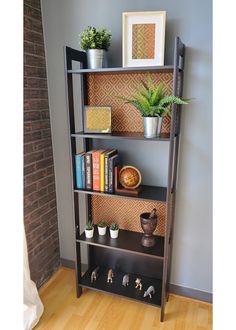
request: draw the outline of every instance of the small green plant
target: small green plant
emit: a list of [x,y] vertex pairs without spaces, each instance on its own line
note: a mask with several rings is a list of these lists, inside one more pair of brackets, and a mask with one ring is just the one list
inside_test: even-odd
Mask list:
[[149,74],[148,77],[147,82],[141,81],[142,85],[137,91],[137,92],[131,99],[124,97],[120,96],[118,97],[126,102],[124,103],[130,103],[141,113],[142,117],[157,117],[155,116],[163,117],[167,114],[171,114],[171,104],[188,104],[187,100],[182,99],[177,97],[173,95],[167,95],[165,86],[161,83],[155,85]]
[[111,33],[107,30],[103,28],[104,29],[97,29],[94,27],[88,26],[88,28],[83,31],[80,35],[80,45],[83,50],[94,49],[103,49],[107,51],[111,43],[111,37],[112,37]]
[[92,230],[93,229],[93,225],[92,221],[88,221],[87,225],[86,226],[86,230]]
[[113,222],[110,226],[110,229],[113,230],[118,230],[119,228],[118,224],[114,223]]
[[102,221],[98,223],[98,227],[103,228],[107,226],[105,222],[103,221]]

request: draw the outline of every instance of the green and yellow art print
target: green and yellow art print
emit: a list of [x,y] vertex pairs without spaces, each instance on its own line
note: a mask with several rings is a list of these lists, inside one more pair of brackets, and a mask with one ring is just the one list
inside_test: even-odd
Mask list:
[[165,34],[166,15],[166,11],[148,11],[144,12],[122,12],[122,63],[123,67],[135,67],[156,66],[160,66],[164,65]]
[[111,107],[109,106],[85,106],[85,116],[84,131],[87,133],[111,133]]
[[155,57],[155,24],[133,24],[132,27],[132,59],[154,59]]

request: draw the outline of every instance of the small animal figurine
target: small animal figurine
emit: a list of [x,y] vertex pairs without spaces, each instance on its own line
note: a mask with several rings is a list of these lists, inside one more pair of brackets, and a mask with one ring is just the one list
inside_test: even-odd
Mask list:
[[155,290],[154,286],[149,286],[147,290],[146,292],[145,290],[143,297],[147,297],[149,295],[150,298],[152,298],[152,293],[154,295],[155,294]]
[[114,275],[112,269],[109,269],[107,277],[107,283],[112,283],[112,277],[114,277]]
[[140,278],[136,278],[135,283],[136,284],[135,288],[139,288],[139,290],[142,290],[142,286],[141,279]]
[[122,286],[123,285],[124,286],[128,286],[129,284],[129,274],[127,274],[123,276]]
[[98,274],[99,266],[97,267],[92,271],[91,278],[91,282],[92,284],[95,279],[95,282],[98,276]]

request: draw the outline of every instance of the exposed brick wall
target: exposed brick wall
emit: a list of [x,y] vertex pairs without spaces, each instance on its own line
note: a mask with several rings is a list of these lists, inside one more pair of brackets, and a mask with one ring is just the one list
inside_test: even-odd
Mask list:
[[47,82],[43,35],[40,0],[25,0],[24,3],[24,220],[27,242],[29,257],[29,263],[32,280],[36,282],[37,287],[40,287],[52,274],[58,267],[60,262],[56,199],[54,170],[50,123]]

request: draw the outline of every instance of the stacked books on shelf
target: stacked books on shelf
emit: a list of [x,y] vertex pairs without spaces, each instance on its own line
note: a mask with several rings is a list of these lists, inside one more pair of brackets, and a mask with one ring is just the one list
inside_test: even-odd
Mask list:
[[105,150],[93,150],[86,152],[82,152],[75,155],[75,166],[76,188],[81,189],[97,191],[101,192],[114,193],[115,175],[115,166],[119,165],[121,160],[119,155],[117,149],[109,149]]

